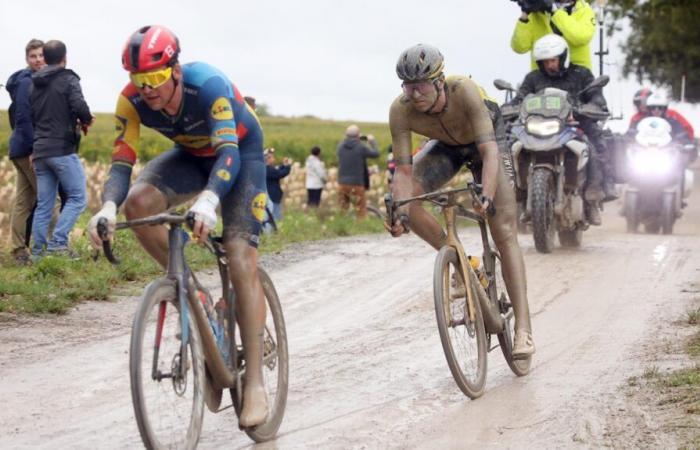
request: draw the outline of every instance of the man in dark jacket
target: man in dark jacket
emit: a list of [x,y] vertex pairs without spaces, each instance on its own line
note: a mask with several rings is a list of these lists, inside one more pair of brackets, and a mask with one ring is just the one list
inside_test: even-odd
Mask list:
[[28,240],[31,225],[29,221],[36,202],[36,178],[31,166],[30,157],[32,152],[33,134],[33,128],[31,120],[31,107],[29,101],[29,92],[31,84],[31,75],[45,65],[43,55],[43,42],[33,38],[25,47],[25,56],[27,67],[18,71],[11,75],[6,84],[6,88],[10,95],[12,102],[9,109],[10,126],[13,130],[9,142],[9,157],[16,169],[16,191],[10,214],[12,246],[12,256],[17,264],[24,265],[29,263]]
[[378,146],[373,135],[368,135],[367,139],[371,148],[362,143],[360,136],[360,128],[356,125],[350,125],[346,131],[346,137],[339,145],[337,149],[338,163],[338,181],[339,187],[338,192],[340,209],[344,211],[348,209],[350,202],[354,199],[356,204],[358,220],[367,216],[365,193],[366,158],[375,158],[379,156]]
[[277,224],[282,218],[282,200],[284,193],[281,188],[280,183],[281,179],[289,175],[291,168],[291,161],[285,157],[282,165],[276,165],[275,148],[269,148],[265,151],[266,169],[266,181],[268,194],[269,198],[272,203],[272,216]]
[[[551,34],[543,37],[535,43],[533,54],[540,68],[531,72],[526,76],[513,103],[521,103],[527,95],[539,92],[548,87],[558,88],[567,92],[574,98],[594,80],[594,76],[587,68],[573,64],[568,64],[568,48],[564,39],[557,35]],[[599,201],[611,201],[617,197],[615,189],[611,165],[607,163],[607,154],[600,126],[592,120],[585,117],[576,117],[582,129],[592,144],[592,156],[589,161],[588,184],[585,195],[587,202],[587,215],[589,222],[593,225],[600,225]],[[591,104],[607,112],[607,106],[600,87],[586,92],[581,100],[584,104]]]
[[[66,69],[66,45],[60,41],[53,40],[44,45],[44,58],[48,65],[32,75],[32,86],[30,98],[34,128],[33,158],[37,181],[37,206],[34,217],[32,229],[34,240],[32,255],[35,259],[41,257],[45,246],[49,254],[65,255],[71,253],[68,248],[68,236],[79,216],[86,207],[86,183],[84,171],[77,154],[80,137],[80,127],[85,132],[94,119],[83,97],[78,75],[70,69]],[[60,183],[67,195],[67,201],[59,217],[50,241],[47,237],[52,207]]]

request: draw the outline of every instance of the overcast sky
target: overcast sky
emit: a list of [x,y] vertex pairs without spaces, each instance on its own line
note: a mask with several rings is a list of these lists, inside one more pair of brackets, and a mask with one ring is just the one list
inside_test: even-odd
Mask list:
[[[79,74],[86,99],[95,112],[112,112],[119,92],[128,80],[120,62],[122,47],[131,33],[145,24],[163,24],[178,34],[182,46],[181,62],[204,61],[222,69],[245,95],[251,95],[269,106],[273,113],[287,116],[310,114],[325,118],[387,122],[389,104],[401,90],[394,68],[397,57],[404,48],[420,42],[429,43],[440,48],[446,59],[446,72],[470,75],[493,95],[502,98],[492,85],[493,78],[503,78],[513,82],[521,80],[529,69],[529,56],[515,54],[508,45],[519,11],[518,5],[508,0],[459,0],[437,1],[395,0],[302,0],[197,1],[73,0],[65,2],[42,0],[24,1],[0,0],[0,83],[4,83],[11,73],[24,66],[24,46],[30,38],[63,40],[68,48],[68,66]],[[629,115],[632,93],[639,87],[635,81],[620,82],[617,68],[624,56],[613,42],[606,71],[614,79],[605,92],[611,107],[618,114],[622,105]],[[0,93],[0,110],[9,107],[9,96],[4,89]],[[597,59],[593,73],[598,74]]]

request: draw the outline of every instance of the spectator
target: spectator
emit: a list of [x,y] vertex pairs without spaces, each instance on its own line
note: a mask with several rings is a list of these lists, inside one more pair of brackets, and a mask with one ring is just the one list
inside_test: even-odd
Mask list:
[[358,219],[363,219],[367,216],[365,193],[365,179],[366,159],[379,157],[378,145],[373,135],[368,135],[367,139],[371,148],[362,143],[360,136],[360,130],[358,126],[353,124],[348,127],[345,134],[346,138],[338,145],[337,152],[339,165],[338,178],[339,187],[338,191],[340,208],[345,212],[348,208],[350,202],[354,202],[356,206]]
[[[545,12],[531,12],[524,6],[520,17],[516,24],[511,40],[511,47],[516,53],[521,54],[532,51],[535,42],[544,36],[553,33],[562,36],[567,43],[569,50],[571,63],[592,70],[590,43],[594,35],[596,27],[595,15],[590,5],[584,0],[564,0],[560,1],[544,0],[544,4],[548,5],[549,10]],[[537,70],[538,66],[533,57],[531,63],[531,70]],[[520,5],[527,5],[527,2]]]
[[31,215],[36,203],[36,178],[31,166],[30,156],[32,152],[33,134],[33,128],[31,120],[31,107],[29,101],[29,94],[31,83],[31,75],[45,66],[43,54],[43,42],[33,38],[25,47],[25,59],[27,63],[27,67],[18,71],[11,75],[7,82],[6,88],[10,95],[12,103],[9,108],[9,116],[12,132],[9,142],[9,157],[17,172],[16,181],[16,191],[10,214],[12,246],[12,257],[17,265],[27,265],[30,261],[30,256],[28,248],[31,229]]
[[280,180],[289,175],[291,168],[291,160],[285,157],[282,165],[276,165],[275,148],[268,148],[265,152],[266,169],[267,187],[268,195],[273,205],[272,212],[273,217],[276,223],[280,222],[282,218],[282,199],[284,194],[280,185]]
[[[41,258],[45,246],[48,254],[74,256],[68,245],[68,236],[79,216],[86,206],[86,183],[84,171],[77,154],[80,137],[80,127],[86,133],[93,120],[90,110],[83,97],[78,75],[70,69],[66,69],[66,46],[62,41],[53,40],[46,43],[43,49],[46,66],[32,75],[32,86],[30,94],[30,101],[34,126],[33,159],[37,180],[37,204],[32,227],[34,242],[31,256],[35,259]],[[57,221],[51,240],[47,236],[51,212],[59,184],[63,187],[68,197],[65,205]]]
[[307,202],[308,208],[319,208],[322,191],[327,179],[327,175],[324,163],[320,158],[321,149],[317,146],[316,146],[311,149],[310,155],[307,158],[305,163],[306,173],[306,186],[308,197]]

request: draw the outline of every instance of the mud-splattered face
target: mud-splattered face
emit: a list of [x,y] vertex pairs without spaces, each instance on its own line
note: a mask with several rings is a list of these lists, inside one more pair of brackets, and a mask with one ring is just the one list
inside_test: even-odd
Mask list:
[[416,110],[423,112],[427,112],[435,103],[439,95],[440,84],[436,88],[436,83],[432,80],[423,80],[423,81],[407,83],[403,83],[402,86],[405,96],[409,99]]

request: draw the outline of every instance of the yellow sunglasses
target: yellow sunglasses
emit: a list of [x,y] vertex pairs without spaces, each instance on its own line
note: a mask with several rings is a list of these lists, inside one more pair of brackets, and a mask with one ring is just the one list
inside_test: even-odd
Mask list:
[[172,77],[172,67],[165,67],[165,68],[147,72],[130,73],[130,78],[132,82],[137,88],[141,89],[148,86],[154,89],[163,85]]

